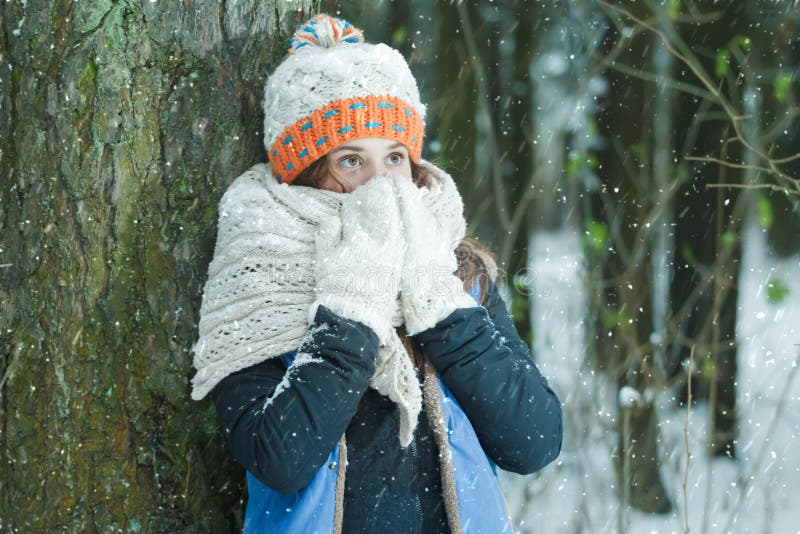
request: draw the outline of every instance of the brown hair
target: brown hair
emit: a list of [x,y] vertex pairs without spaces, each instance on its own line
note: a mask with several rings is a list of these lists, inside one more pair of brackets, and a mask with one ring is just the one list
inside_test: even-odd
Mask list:
[[[464,237],[455,251],[458,262],[457,275],[464,283],[465,290],[469,290],[476,281],[480,283],[480,294],[479,303],[483,303],[488,287],[488,282],[496,277],[497,266],[494,254],[472,237]],[[328,170],[328,156],[324,155],[303,170],[291,184],[319,188]],[[419,187],[429,187],[433,179],[428,171],[423,165],[410,161],[413,182]]]

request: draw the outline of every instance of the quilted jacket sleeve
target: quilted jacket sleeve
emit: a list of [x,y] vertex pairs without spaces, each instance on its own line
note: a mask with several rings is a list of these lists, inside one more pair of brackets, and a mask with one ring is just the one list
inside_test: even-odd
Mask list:
[[431,329],[418,333],[415,337],[470,420],[485,452],[501,468],[523,474],[531,473],[540,469],[555,459],[560,452],[562,440],[562,414],[560,401],[534,363],[527,345],[519,336],[496,286],[491,281],[483,306],[457,309]]
[[280,357],[272,358],[226,377],[211,392],[222,428],[237,462],[268,486],[284,494],[289,494],[304,487],[310,482],[348,426],[374,372],[378,343],[376,334],[364,324],[340,317],[322,304],[316,312],[314,323],[296,353],[294,363],[287,369]]

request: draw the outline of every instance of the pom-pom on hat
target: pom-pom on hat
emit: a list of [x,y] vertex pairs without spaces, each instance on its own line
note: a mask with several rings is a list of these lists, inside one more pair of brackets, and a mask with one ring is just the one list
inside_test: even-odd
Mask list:
[[309,165],[335,147],[349,140],[364,137],[382,137],[396,140],[406,146],[412,161],[419,162],[424,131],[425,106],[421,103],[416,82],[405,60],[398,51],[382,43],[374,44],[365,43],[362,32],[345,20],[320,14],[298,27],[292,38],[288,56],[266,81],[263,104],[264,116],[264,143],[274,175],[279,182],[290,183]]

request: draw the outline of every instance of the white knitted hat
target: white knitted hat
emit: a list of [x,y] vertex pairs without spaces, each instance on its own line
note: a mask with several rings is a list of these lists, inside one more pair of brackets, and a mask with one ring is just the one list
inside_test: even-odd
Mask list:
[[320,13],[295,30],[287,57],[266,80],[263,103],[264,117],[264,143],[274,175],[279,182],[290,183],[305,168],[332,149],[348,140],[364,137],[380,137],[396,139],[407,146],[412,161],[419,162],[424,131],[425,106],[421,103],[416,82],[405,60],[399,52],[384,44],[369,44],[364,42],[361,31],[344,20]]

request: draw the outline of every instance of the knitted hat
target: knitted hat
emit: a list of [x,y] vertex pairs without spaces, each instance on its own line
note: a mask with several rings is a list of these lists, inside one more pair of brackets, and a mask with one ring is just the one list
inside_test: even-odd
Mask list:
[[405,60],[399,52],[383,44],[366,44],[361,31],[344,20],[320,13],[300,26],[294,34],[288,56],[267,80],[264,93],[264,143],[275,178],[280,182],[291,183],[305,168],[332,149],[348,140],[365,137],[380,137],[396,140],[406,145],[412,162],[420,161],[424,124],[425,106],[421,103],[416,82]]

